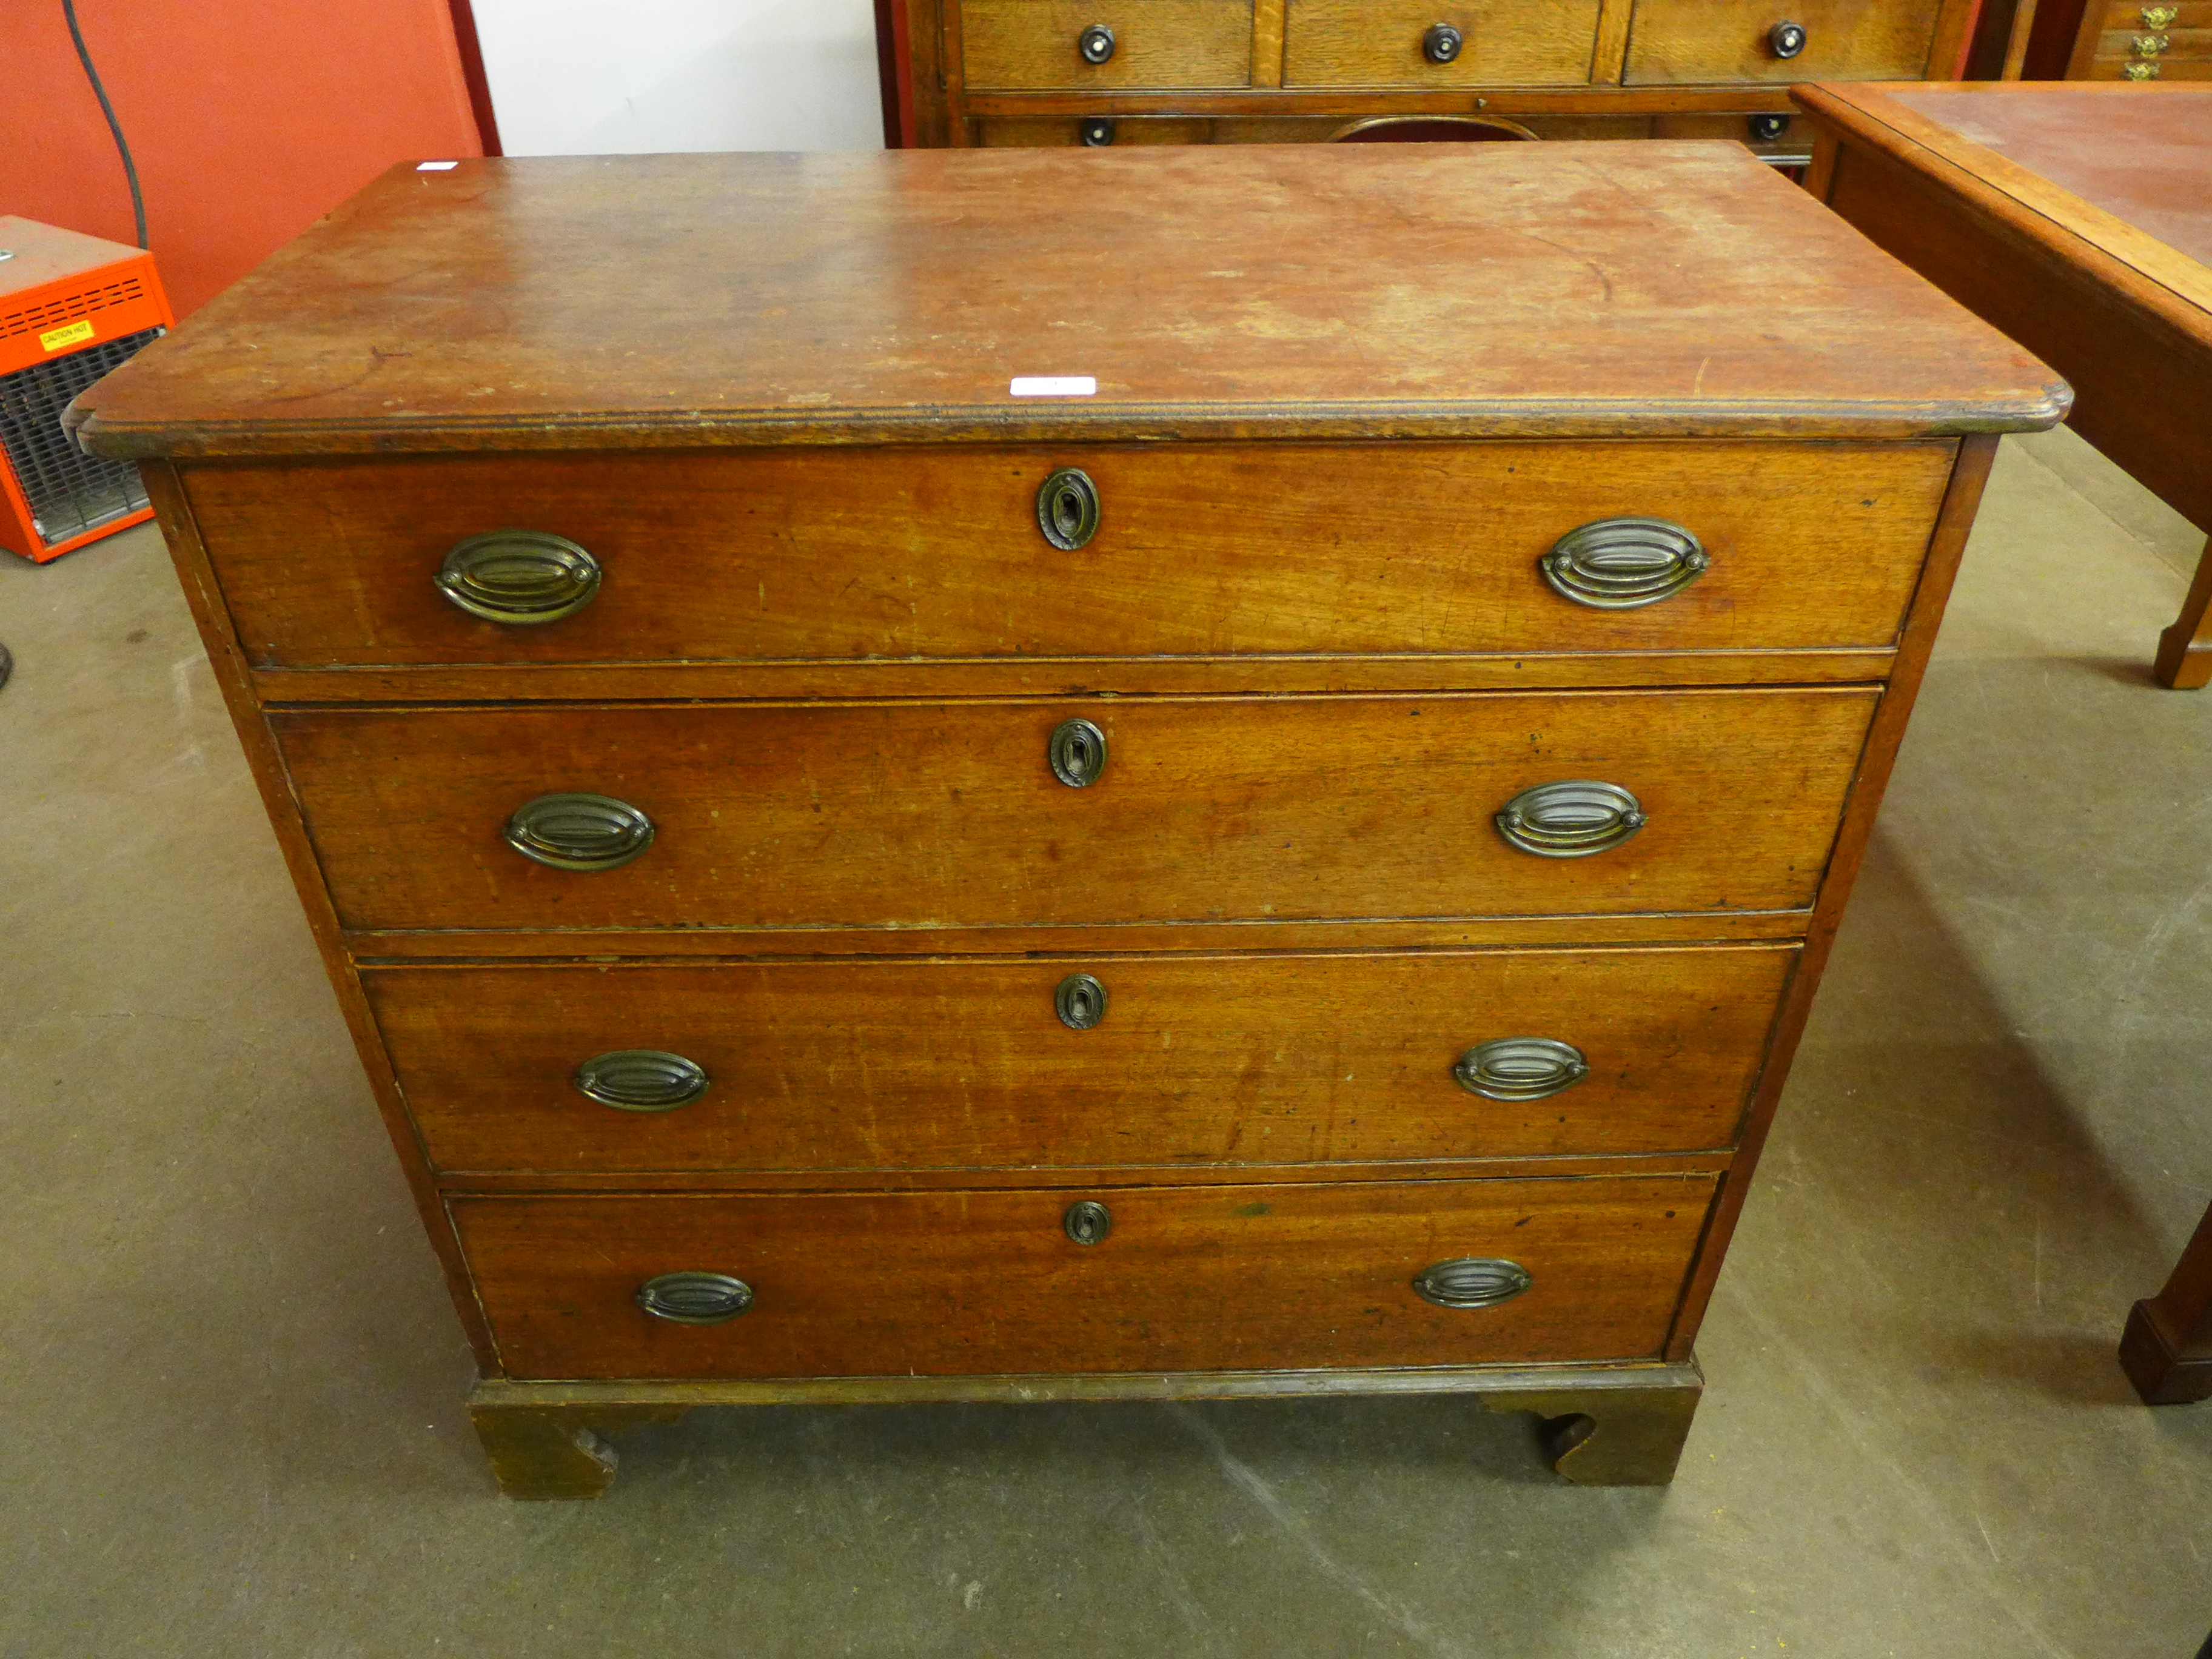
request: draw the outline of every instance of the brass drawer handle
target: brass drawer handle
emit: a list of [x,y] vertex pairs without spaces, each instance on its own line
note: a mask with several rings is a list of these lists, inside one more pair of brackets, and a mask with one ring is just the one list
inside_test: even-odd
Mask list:
[[1101,981],[1088,973],[1077,973],[1062,979],[1054,992],[1055,1012],[1062,1023],[1073,1030],[1087,1030],[1095,1028],[1104,1018],[1108,1004],[1108,992]]
[[2130,61],[2123,65],[2122,73],[2124,79],[2137,82],[2157,80],[2160,75],[2160,64],[2154,61]]
[[1438,22],[1426,30],[1422,41],[1424,56],[1430,63],[1441,65],[1451,64],[1460,57],[1464,43],[1462,32],[1449,23]]
[[1542,1037],[1510,1037],[1488,1041],[1468,1050],[1453,1066],[1453,1074],[1462,1088],[1479,1096],[1496,1101],[1528,1101],[1546,1098],[1575,1086],[1589,1075],[1590,1067],[1583,1053],[1569,1043]]
[[2144,58],[2155,57],[2164,52],[2170,45],[2170,37],[2162,33],[2133,35],[2130,47],[2136,55]]
[[1561,538],[1538,563],[1543,579],[1555,592],[1581,605],[1603,610],[1623,610],[1652,605],[1680,592],[1697,580],[1710,568],[1710,556],[1692,532],[1667,520],[1623,516],[1581,526]]
[[1069,1239],[1079,1245],[1095,1245],[1103,1241],[1111,1231],[1112,1222],[1110,1213],[1104,1203],[1087,1200],[1078,1201],[1069,1206],[1063,1216],[1063,1230]]
[[456,544],[445,556],[434,581],[441,592],[458,608],[479,618],[509,626],[535,625],[559,621],[584,609],[597,594],[602,578],[602,568],[592,554],[576,543],[547,532],[511,529],[471,537]]
[[704,1068],[685,1057],[665,1051],[634,1049],[604,1053],[581,1064],[572,1076],[573,1085],[586,1097],[599,1103],[625,1111],[656,1113],[675,1109],[696,1102],[706,1093],[711,1082]]
[[1104,64],[1113,58],[1115,49],[1115,36],[1111,27],[1094,22],[1083,29],[1078,36],[1077,49],[1084,62],[1093,66]]
[[1106,767],[1108,754],[1107,738],[1100,727],[1089,720],[1079,718],[1063,721],[1053,731],[1048,745],[1048,760],[1053,773],[1061,782],[1072,787],[1086,787],[1098,781]]
[[1037,491],[1036,511],[1039,526],[1050,544],[1063,550],[1078,550],[1094,537],[1100,521],[1101,501],[1097,487],[1086,473],[1079,469],[1063,467],[1052,471]]
[[2139,10],[2139,20],[2144,27],[2155,30],[2162,30],[2173,23],[2178,15],[2178,9],[2172,5],[2145,5]]
[[650,847],[655,829],[644,811],[621,800],[594,793],[563,793],[543,794],[517,809],[504,825],[503,836],[513,849],[538,863],[562,870],[592,872],[614,869],[636,858]]
[[678,1324],[707,1325],[725,1322],[744,1314],[754,1302],[754,1291],[744,1281],[728,1275],[706,1272],[688,1271],[660,1274],[639,1287],[633,1299],[649,1316]]
[[1435,1263],[1422,1270],[1413,1280],[1413,1289],[1423,1298],[1439,1306],[1458,1310],[1474,1310],[1498,1305],[1529,1290],[1534,1283],[1531,1274],[1519,1264],[1510,1260],[1492,1258],[1458,1258]]
[[1633,837],[1648,822],[1636,797],[1624,787],[1601,781],[1578,780],[1545,783],[1520,793],[1496,814],[1494,822],[1501,836],[1516,848],[1540,856],[1563,859],[1588,856],[1614,848]]
[[1805,26],[1793,21],[1778,21],[1769,31],[1767,40],[1770,51],[1775,58],[1786,60],[1795,58],[1805,50],[1808,41],[1808,33]]

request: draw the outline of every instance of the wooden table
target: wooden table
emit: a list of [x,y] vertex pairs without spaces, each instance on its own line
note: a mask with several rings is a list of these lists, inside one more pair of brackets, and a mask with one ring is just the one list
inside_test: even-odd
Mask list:
[[[1882,246],[2059,369],[2076,389],[2070,422],[2079,433],[2201,529],[2212,530],[2212,87],[2012,83],[1800,86],[1792,94],[1814,125],[1814,151],[1806,187]],[[2179,620],[2162,635],[2154,672],[2164,685],[2194,690],[2212,679],[2212,556],[2200,566]]]

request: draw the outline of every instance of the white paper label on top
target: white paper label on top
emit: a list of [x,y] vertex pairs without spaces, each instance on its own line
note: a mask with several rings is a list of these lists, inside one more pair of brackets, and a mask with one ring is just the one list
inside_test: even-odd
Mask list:
[[1097,394],[1097,382],[1093,376],[1058,376],[1054,377],[1014,377],[1010,383],[1010,394],[1014,397],[1086,397]]
[[458,167],[458,162],[454,161],[431,161],[419,163],[416,170],[423,172],[451,170]]

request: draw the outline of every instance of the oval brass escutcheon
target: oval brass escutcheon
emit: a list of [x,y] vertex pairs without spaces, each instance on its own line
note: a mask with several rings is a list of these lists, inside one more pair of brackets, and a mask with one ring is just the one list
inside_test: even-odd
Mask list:
[[1622,516],[1583,525],[1560,539],[1538,562],[1546,584],[1567,599],[1595,609],[1623,610],[1656,604],[1686,589],[1710,568],[1710,556],[1692,532],[1668,520]]
[[711,1082],[704,1068],[684,1056],[664,1051],[635,1049],[602,1053],[580,1065],[571,1079],[579,1091],[597,1103],[624,1111],[657,1113],[675,1109],[696,1102],[706,1093]]
[[1054,992],[1055,1011],[1061,1022],[1073,1030],[1088,1030],[1097,1026],[1104,1018],[1108,1004],[1108,992],[1101,981],[1088,973],[1070,974],[1060,982]]
[[1103,1203],[1088,1200],[1078,1201],[1069,1206],[1063,1216],[1063,1229],[1068,1237],[1078,1245],[1095,1245],[1103,1241],[1111,1231],[1112,1222],[1110,1213]]
[[1532,1288],[1533,1276],[1519,1264],[1505,1258],[1456,1258],[1435,1263],[1422,1270],[1412,1282],[1415,1292],[1431,1304],[1451,1309],[1471,1310],[1498,1306]]
[[1108,754],[1107,739],[1102,729],[1090,720],[1078,718],[1061,722],[1054,730],[1048,742],[1048,761],[1054,775],[1070,787],[1085,787],[1097,781],[1106,767]]
[[1462,32],[1449,23],[1438,22],[1425,31],[1422,44],[1424,56],[1430,63],[1440,65],[1451,64],[1460,57],[1464,43]]
[[1769,48],[1774,57],[1784,60],[1795,58],[1804,51],[1808,41],[1808,33],[1805,26],[1794,21],[1778,21],[1770,30],[1768,35]]
[[1102,503],[1097,487],[1086,473],[1077,468],[1060,468],[1050,473],[1038,491],[1036,508],[1040,528],[1049,544],[1063,550],[1078,550],[1090,542],[1099,526]]
[[1084,62],[1095,66],[1105,64],[1113,58],[1115,49],[1115,36],[1111,27],[1103,24],[1094,23],[1084,28],[1078,36],[1078,51]]
[[1592,855],[1621,845],[1644,828],[1647,820],[1636,797],[1622,787],[1600,781],[1577,780],[1542,784],[1520,793],[1495,815],[1495,824],[1502,836],[1517,849],[1543,857],[1570,858]]
[[503,835],[508,845],[524,856],[550,868],[593,873],[616,868],[638,857],[651,845],[655,828],[644,811],[619,799],[598,794],[562,793],[543,795],[519,807],[504,825]]
[[661,1274],[646,1282],[634,1293],[636,1304],[651,1316],[681,1324],[704,1325],[723,1323],[744,1313],[754,1303],[754,1291],[744,1281],[723,1273],[688,1271]]
[[1589,1067],[1585,1055],[1572,1045],[1553,1039],[1539,1037],[1510,1037],[1488,1041],[1468,1050],[1453,1066],[1453,1073],[1461,1086],[1479,1096],[1498,1101],[1527,1101],[1544,1098],[1571,1088],[1589,1076]]
[[447,553],[434,580],[447,600],[473,617],[505,625],[523,626],[553,623],[579,612],[594,599],[602,580],[602,568],[591,553],[576,543],[547,532],[510,528],[465,538]]

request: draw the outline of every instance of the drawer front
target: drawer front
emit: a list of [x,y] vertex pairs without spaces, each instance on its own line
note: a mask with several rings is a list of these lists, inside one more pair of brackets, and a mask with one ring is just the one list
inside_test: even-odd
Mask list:
[[[2085,78],[2111,80],[2196,80],[2212,75],[2212,29],[2191,30],[2167,29],[2147,35],[2144,31],[2115,32],[2100,37],[2099,51]],[[2166,42],[2156,52],[2145,53],[2136,43],[2139,40]]]
[[[1662,1346],[1715,1182],[1700,1176],[916,1194],[462,1198],[450,1206],[507,1373],[523,1378],[961,1375],[1476,1364],[1653,1358]],[[647,1282],[675,1272],[726,1274],[751,1290],[750,1308],[722,1324],[678,1324],[643,1312],[634,1298]],[[1529,1288],[1495,1307],[1441,1307],[1415,1293],[1414,1278],[1441,1261],[1510,1260],[1529,1275]],[[1077,1244],[1066,1229],[1071,1203],[1103,1202],[1111,1227],[1099,1243]]]
[[[2116,0],[2104,8],[2102,27],[2108,34],[2125,32],[2112,50],[2124,53],[2132,50],[2132,34],[2180,33],[2212,29],[2212,0]],[[2100,51],[2106,49],[2100,40]]]
[[[1471,86],[1580,84],[1590,79],[1599,9],[1596,0],[1290,0],[1285,20],[1284,85],[1440,89]],[[1457,40],[1432,33],[1449,29]]]
[[[1636,0],[1623,80],[1630,86],[1747,82],[1783,83],[1838,80],[1920,79],[1927,67],[1937,7],[1930,0]],[[1787,22],[1804,30],[1804,46],[1796,56],[1784,58],[1776,52],[1772,32]]]
[[[1090,961],[884,961],[730,965],[370,969],[363,980],[409,1104],[435,1165],[489,1171],[736,1170],[1251,1164],[1703,1150],[1729,1144],[1757,1074],[1794,946],[1356,956],[1115,957]],[[678,1056],[704,1076],[656,1094],[611,1091],[591,1072],[580,1087],[580,1070],[602,1056],[641,1049]],[[1103,995],[1103,1015],[1085,1028],[1075,998]]]
[[[1567,652],[1892,644],[1951,470],[1953,446],[1663,444],[1244,446],[1011,451],[885,450],[611,457],[583,454],[200,469],[187,476],[194,512],[249,658],[258,666],[1087,657],[1285,653]],[[517,626],[478,619],[448,601],[434,580],[451,548],[506,526],[558,534],[592,554],[602,577],[584,608],[556,622]],[[1711,565],[1682,591],[1638,609],[1600,611],[1561,597],[1540,578],[1537,561],[1577,526],[1622,514],[1670,520],[1696,534]],[[1054,548],[1039,529],[1038,490],[1063,465],[1090,476],[1101,498],[1097,533],[1079,553]]]
[[[971,926],[1799,909],[1813,900],[1878,694],[1823,690],[1126,700],[931,704],[725,705],[280,712],[270,715],[342,921],[354,929]],[[505,839],[513,814],[544,796],[580,793],[619,800],[651,822],[652,841],[620,867],[581,872],[532,862]],[[1545,857],[1509,845],[1495,817],[1530,788],[1581,780],[1617,786],[1638,802],[1644,825],[1626,842],[1579,857]],[[1055,733],[1084,720],[1105,740],[1106,766],[1088,787],[1069,787],[1051,769]]]
[[1243,87],[1250,83],[1253,21],[1251,0],[962,0],[960,7],[964,81],[969,91],[1023,90],[1156,89]]

